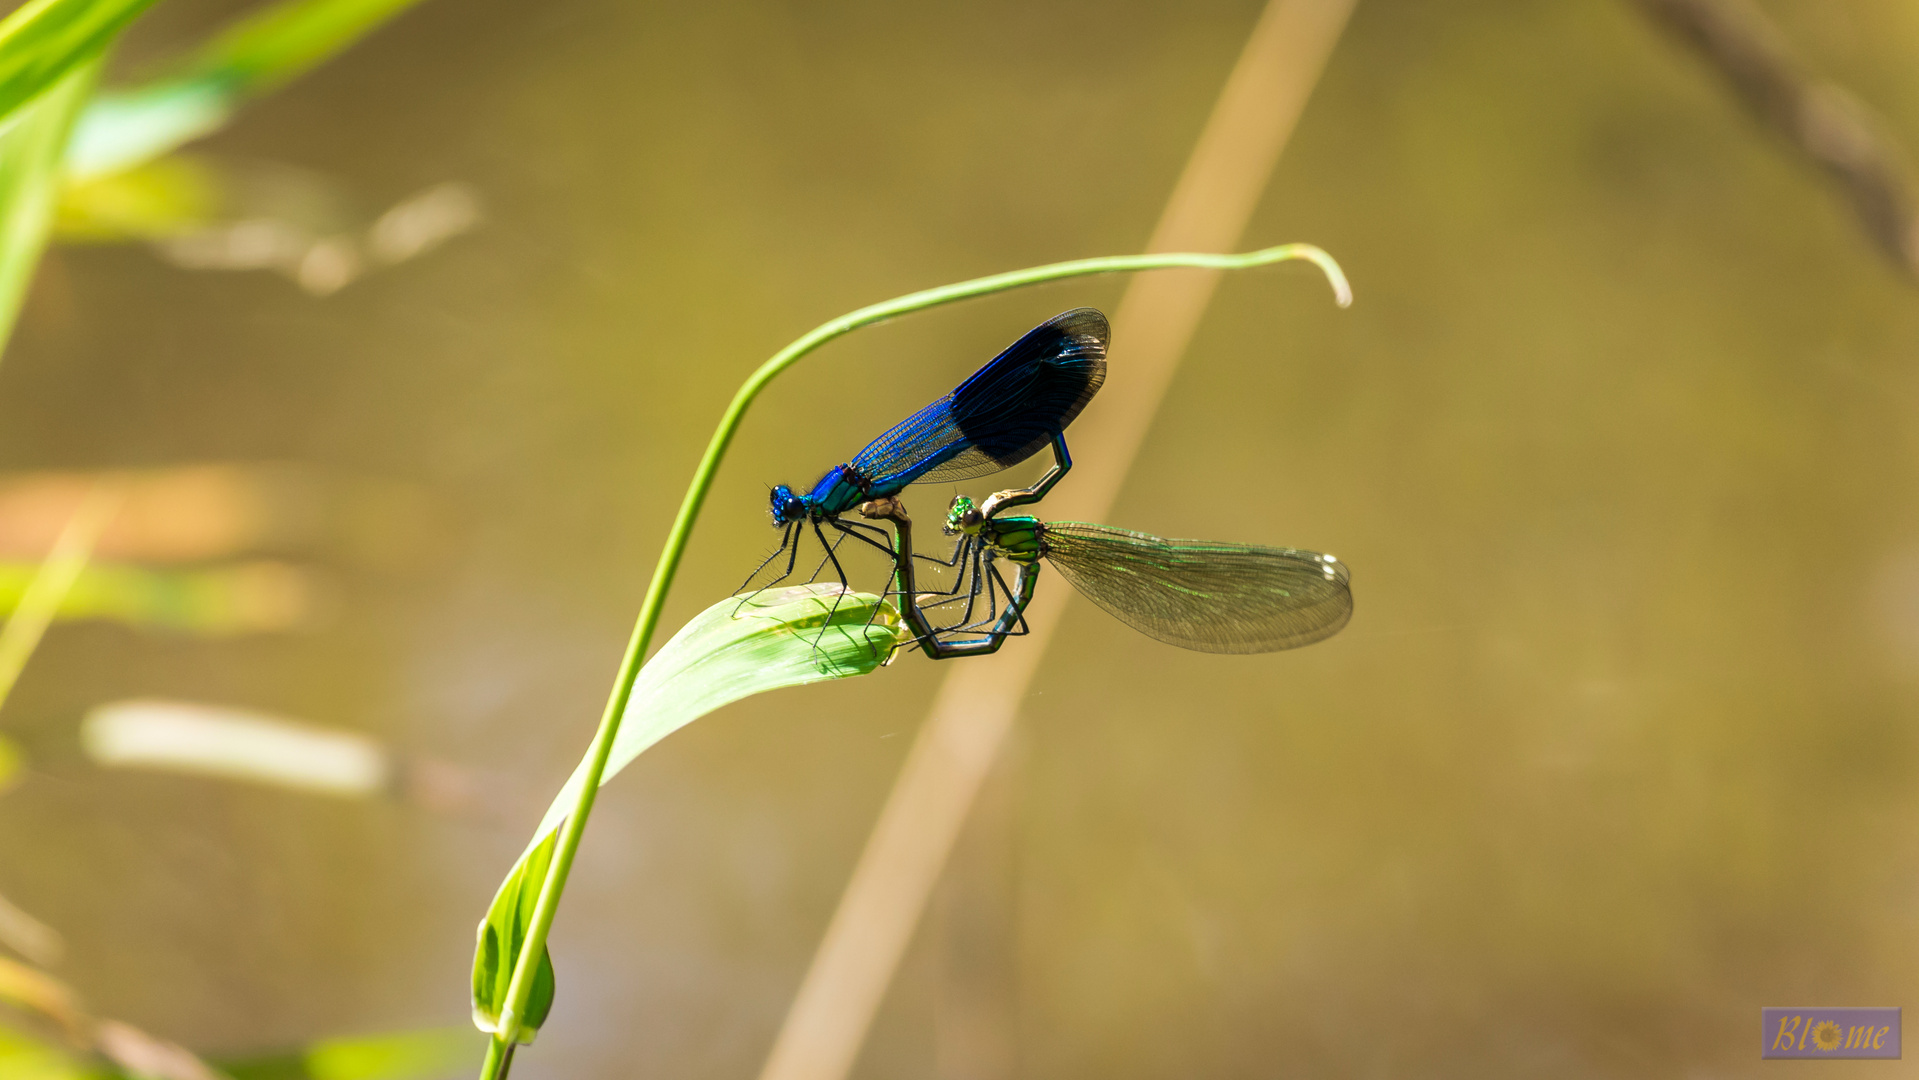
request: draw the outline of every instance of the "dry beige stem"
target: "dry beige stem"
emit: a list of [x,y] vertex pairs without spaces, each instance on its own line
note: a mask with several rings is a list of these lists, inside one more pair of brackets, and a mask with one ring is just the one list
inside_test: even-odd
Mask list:
[[65,942],[59,932],[20,908],[4,896],[0,896],[0,941],[37,965],[48,966],[58,963],[65,953]]
[[1907,161],[1881,123],[1864,104],[1839,85],[1816,77],[1792,51],[1785,37],[1750,0],[1632,0],[1660,24],[1693,47],[1728,84],[1742,103],[1760,120],[1828,174],[1846,196],[1867,235],[1880,250],[1910,275],[1919,276],[1919,186]]
[[95,1030],[95,1045],[101,1054],[132,1076],[154,1080],[223,1080],[223,1075],[181,1046],[158,1038],[122,1022],[107,1020],[97,1023]]

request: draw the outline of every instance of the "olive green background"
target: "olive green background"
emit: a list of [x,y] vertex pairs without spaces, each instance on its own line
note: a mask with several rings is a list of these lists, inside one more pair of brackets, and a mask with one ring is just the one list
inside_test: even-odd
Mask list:
[[[1083,603],[1072,610],[1025,707],[1015,762],[990,795],[1004,824],[972,838],[955,894],[920,931],[854,1074],[858,1080],[1336,1076],[1733,1076],[1756,1072],[1760,1005],[1919,1005],[1919,445],[1916,292],[1877,259],[1834,194],[1745,116],[1707,71],[1618,0],[1362,0],[1247,233],[1247,246],[1311,240],[1342,260],[1358,298],[1343,312],[1302,265],[1227,279],[1110,520],[1130,529],[1330,550],[1353,567],[1357,615],[1337,639],[1293,654],[1218,658],[1159,646]],[[462,1019],[474,922],[587,740],[673,509],[724,400],[754,364],[825,317],[908,290],[1038,262],[1140,249],[1260,4],[847,5],[432,1],[201,147],[222,156],[291,162],[336,176],[373,209],[448,178],[474,184],[488,206],[482,230],[320,301],[274,276],[184,273],[135,248],[57,249],[0,369],[0,469],[273,460],[418,484],[447,522],[431,558],[401,569],[348,568],[334,620],[311,634],[211,643],[94,627],[56,629],[8,707],[4,725],[36,755],[36,773],[0,805],[0,890],[69,935],[68,977],[104,1012],[211,1053]],[[775,693],[728,708],[664,742],[607,789],[554,933],[559,1004],[515,1075],[745,1080],[755,1073],[943,669],[914,655],[862,681]],[[662,628],[727,594],[770,546],[765,487],[809,482],[1043,318],[1080,303],[1112,308],[1124,283],[1093,279],[971,303],[866,331],[807,360],[760,399],[719,479]],[[72,735],[86,706],[140,694],[251,706],[361,730],[502,776],[493,822],[88,767]],[[1919,10],[1892,0],[1770,0],[1795,42],[1919,147]],[[1018,1053],[1011,1072],[970,1073],[951,1004],[966,963],[982,968]],[[123,69],[194,40],[237,5],[168,0],[129,37]],[[1125,338],[1112,343],[1111,386],[1127,378]],[[1849,1076],[1895,1076],[1896,1063],[1852,1063]],[[967,916],[1008,932],[965,938]]]

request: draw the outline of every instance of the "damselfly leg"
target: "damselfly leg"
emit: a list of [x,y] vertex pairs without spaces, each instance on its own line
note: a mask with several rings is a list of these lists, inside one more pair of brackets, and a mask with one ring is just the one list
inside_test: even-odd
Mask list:
[[[919,604],[911,537],[912,522],[903,505],[897,499],[887,498],[860,504],[860,513],[868,518],[893,521],[896,540],[895,573],[901,613],[915,636],[913,640],[930,657],[937,659],[968,655],[981,655],[997,651],[1006,636],[1023,625],[1023,611],[1037,583],[1037,563],[1021,563],[1016,587],[1007,589],[1008,604],[984,639],[951,642],[942,636],[951,628],[935,628]],[[978,588],[979,575],[978,564],[974,562],[974,588]],[[996,570],[990,570],[991,575],[1004,585]],[[956,550],[956,560],[962,556],[964,545]]]
[[743,597],[733,612],[735,618],[743,607],[761,593],[791,576],[797,560],[799,523],[794,521],[783,529],[779,547],[755,569],[734,593],[736,595],[745,590],[760,573],[783,554],[789,556],[785,570],[766,584]]
[[1011,507],[1039,502],[1069,473],[1073,465],[1063,434],[1055,433],[1050,440],[1054,456],[1054,465],[1033,485],[1027,488],[1002,490],[988,497],[980,507],[983,517],[991,518],[1001,510]]

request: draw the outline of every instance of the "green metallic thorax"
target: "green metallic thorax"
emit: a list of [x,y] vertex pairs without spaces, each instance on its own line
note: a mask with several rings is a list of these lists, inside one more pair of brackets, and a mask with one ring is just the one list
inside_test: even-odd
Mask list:
[[963,495],[954,500],[944,530],[950,535],[964,535],[980,537],[992,550],[993,554],[1020,565],[1034,565],[1045,553],[1043,542],[1044,523],[1030,516],[1012,516],[1000,518],[981,518],[974,503]]
[[1042,542],[1044,524],[1037,519],[1026,515],[985,520],[976,531],[993,550],[995,554],[1017,564],[1033,565],[1044,553]]

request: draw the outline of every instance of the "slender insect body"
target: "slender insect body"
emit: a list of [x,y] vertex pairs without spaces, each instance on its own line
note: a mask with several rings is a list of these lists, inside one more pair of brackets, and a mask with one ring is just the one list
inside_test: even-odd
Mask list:
[[[1200,652],[1259,653],[1299,647],[1330,637],[1346,624],[1352,609],[1348,568],[1333,556],[1287,548],[1166,538],[1084,522],[1043,522],[1029,516],[997,516],[1001,508],[1031,501],[1025,492],[1003,492],[978,505],[960,495],[949,509],[945,531],[960,538],[949,565],[959,565],[963,583],[950,594],[969,605],[956,623],[921,633],[923,650],[936,659],[991,651],[1018,618],[1031,594],[1040,559],[1045,559],[1082,594],[1127,624],[1160,641]],[[1020,569],[1010,592],[1017,597],[1002,614],[992,606],[997,580],[992,561],[1005,558]],[[972,603],[985,587],[988,619],[974,622]],[[925,617],[914,611],[906,616],[917,632]]]
[[830,566],[844,585],[846,577],[835,550],[849,537],[897,560],[898,549],[879,527],[846,517],[861,504],[890,499],[915,482],[965,480],[1009,468],[1050,446],[1056,464],[1025,496],[1036,501],[1071,468],[1062,432],[1103,385],[1109,329],[1105,316],[1093,308],[1081,308],[1062,313],[1034,328],[956,387],[874,440],[849,461],[833,468],[802,494],[783,484],[770,491],[772,525],[782,530],[780,547],[750,575],[742,590],[770,566],[784,562],[780,574],[761,588],[785,579],[796,570],[800,548],[809,532],[826,553],[815,576]]
[[831,470],[817,482],[811,491],[802,496],[785,485],[777,485],[771,492],[771,508],[773,523],[777,528],[798,520],[818,522],[844,514],[872,496],[874,483],[851,464],[843,464]]

